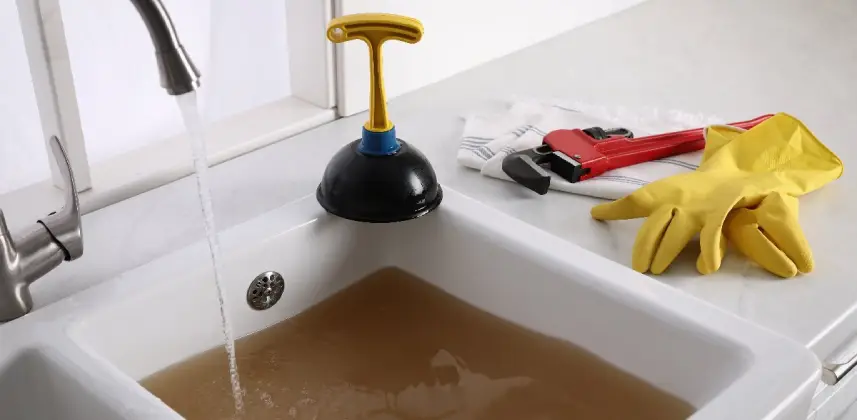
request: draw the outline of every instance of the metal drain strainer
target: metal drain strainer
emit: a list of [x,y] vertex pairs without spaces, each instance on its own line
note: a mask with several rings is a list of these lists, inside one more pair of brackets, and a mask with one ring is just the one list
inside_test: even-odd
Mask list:
[[249,306],[256,310],[264,310],[273,306],[278,302],[282,295],[284,290],[284,279],[279,273],[272,271],[268,271],[259,275],[252,281],[247,290],[246,299]]

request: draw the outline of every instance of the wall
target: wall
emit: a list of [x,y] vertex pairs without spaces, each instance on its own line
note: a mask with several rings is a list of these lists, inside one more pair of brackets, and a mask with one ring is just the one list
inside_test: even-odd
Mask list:
[[[586,23],[619,11],[643,0],[434,0],[430,1],[380,0],[338,0],[337,16],[365,12],[383,12],[407,15],[421,20],[426,31],[420,44],[411,45],[393,41],[384,45],[384,69],[388,99],[437,81],[464,70],[534,44]],[[337,56],[339,91],[338,106],[342,115],[350,115],[365,110],[368,105],[368,58],[366,46],[360,41],[337,45]]]
[[[92,165],[179,133],[184,129],[174,100],[160,88],[154,53],[148,34],[134,7],[126,0],[59,0],[88,158]],[[286,31],[286,2],[282,0],[255,0],[248,2],[225,0],[162,0],[170,12],[184,44],[202,73],[201,95],[206,118],[216,120],[288,96],[290,92],[288,53]],[[0,62],[4,62],[4,77],[0,86],[0,194],[48,178],[50,174],[19,25],[15,2],[4,1],[0,3]]]

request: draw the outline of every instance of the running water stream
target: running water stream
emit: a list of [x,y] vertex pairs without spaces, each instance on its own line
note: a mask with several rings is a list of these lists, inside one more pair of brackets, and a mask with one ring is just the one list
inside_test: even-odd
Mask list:
[[193,152],[193,160],[200,204],[203,212],[206,234],[214,271],[214,277],[218,298],[226,351],[228,355],[229,369],[236,414],[240,415],[243,411],[243,394],[239,379],[235,354],[235,342],[231,326],[227,315],[226,298],[221,278],[222,270],[219,242],[215,225],[209,178],[204,128],[198,109],[196,92],[193,91],[176,97],[177,103],[181,111],[184,122],[191,141]]

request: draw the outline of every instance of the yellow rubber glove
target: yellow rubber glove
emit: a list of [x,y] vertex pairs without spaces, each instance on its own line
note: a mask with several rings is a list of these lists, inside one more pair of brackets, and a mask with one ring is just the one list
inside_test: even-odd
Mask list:
[[[811,272],[814,264],[811,249],[798,222],[798,198],[778,192],[764,198],[756,208],[742,208],[731,211],[724,223],[724,235],[742,254],[773,274],[786,278],[795,276],[799,272],[806,273]],[[706,130],[706,146],[703,163],[723,146],[747,130],[726,126],[715,126]]]
[[733,210],[727,217],[724,227],[725,237],[745,256],[773,274],[786,278],[795,276],[798,272],[807,273],[813,270],[813,260],[811,250],[798,222],[798,198],[777,192],[764,198],[756,208],[744,208]]
[[707,142],[703,163],[696,171],[663,179],[647,185],[619,200],[594,207],[590,213],[598,220],[614,220],[647,217],[635,241],[632,259],[633,269],[642,272],[650,271],[656,274],[663,272],[692,238],[699,232],[701,251],[696,268],[705,275],[719,269],[725,248],[723,226],[727,216],[733,209],[754,208],[770,195],[778,193],[794,197],[810,192],[839,177],[843,171],[841,161],[812,135],[798,120],[786,114],[777,114],[752,129],[737,135],[732,127],[712,127],[706,130]]

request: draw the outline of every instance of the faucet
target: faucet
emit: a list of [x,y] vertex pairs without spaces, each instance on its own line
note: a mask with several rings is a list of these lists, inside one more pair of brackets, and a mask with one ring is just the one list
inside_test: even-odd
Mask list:
[[199,86],[200,73],[192,62],[180,41],[168,12],[160,0],[131,0],[146,25],[155,49],[160,76],[160,85],[171,95],[181,95],[196,90]]
[[[64,206],[60,211],[51,213],[23,231],[13,236],[8,228],[1,209],[0,212],[0,322],[10,321],[31,312],[33,305],[29,285],[58,266],[64,261],[71,261],[83,256],[83,244],[79,200],[72,170],[65,148],[57,136],[52,136],[49,141],[50,148],[60,170],[64,183]],[[155,50],[160,76],[160,85],[171,95],[181,95],[196,90],[199,86],[200,75],[181,43],[168,13],[160,0],[131,0],[148,29]]]

